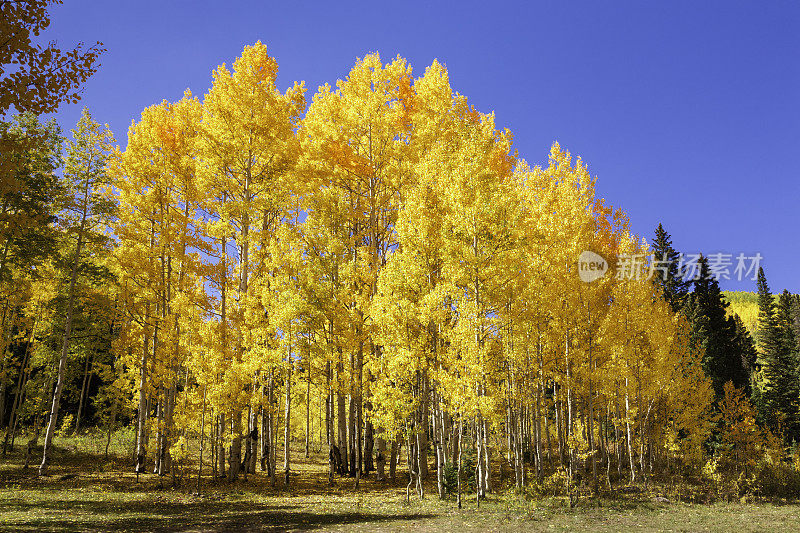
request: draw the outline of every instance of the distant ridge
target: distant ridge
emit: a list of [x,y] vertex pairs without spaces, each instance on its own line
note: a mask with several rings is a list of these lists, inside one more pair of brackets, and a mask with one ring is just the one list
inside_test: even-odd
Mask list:
[[728,308],[728,314],[736,313],[740,318],[750,334],[755,340],[758,321],[758,310],[757,293],[745,291],[723,291],[724,298],[731,304]]

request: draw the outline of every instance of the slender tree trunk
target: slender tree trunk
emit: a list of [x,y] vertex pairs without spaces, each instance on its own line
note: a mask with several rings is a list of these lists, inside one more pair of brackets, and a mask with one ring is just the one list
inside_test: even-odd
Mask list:
[[246,420],[246,424],[244,440],[244,449],[243,458],[241,464],[241,471],[243,479],[246,483],[250,468],[252,453],[252,415],[253,411],[252,406],[248,405]]
[[632,434],[630,420],[629,393],[628,395],[628,380],[626,377],[625,384],[625,416],[626,420],[627,442],[629,461],[631,483],[635,482],[635,462],[633,453]]
[[340,475],[345,475],[348,467],[348,438],[347,425],[348,421],[345,403],[345,397],[342,392],[343,382],[343,366],[341,358],[341,352],[339,352],[339,362],[337,372],[337,412],[338,436],[339,449],[341,461],[341,470]]
[[522,420],[521,409],[517,408],[518,409],[512,409],[513,426],[513,431],[515,436],[513,440],[514,448],[515,470],[515,475],[516,485],[518,489],[522,489],[525,484],[525,471],[521,433]]
[[[0,326],[0,377],[6,373],[7,353],[10,353],[9,347],[12,341],[12,336],[14,324],[14,320],[10,320],[9,328],[6,328],[7,319],[9,314],[14,312],[10,310],[11,305],[7,296],[4,303],[2,322]],[[5,380],[0,378],[0,427],[4,427],[6,407],[5,403],[6,387]],[[10,239],[7,239],[4,248],[3,255],[3,259],[0,263],[0,274],[2,274],[5,264],[5,258],[9,245]]]
[[153,473],[161,476],[163,472],[162,468],[164,452],[163,435],[164,400],[163,394],[163,390],[159,390],[157,408],[157,422],[156,453]]
[[[593,492],[596,496],[599,491],[597,472],[597,450],[594,435],[594,395],[593,382],[590,376],[588,380],[588,422],[587,431],[591,457],[592,473]],[[593,347],[591,331],[588,340],[588,365],[590,373],[594,371],[594,364],[592,348]],[[587,320],[591,322],[591,314],[587,305]],[[588,327],[591,327],[590,322]]]
[[78,433],[80,428],[80,424],[83,413],[84,404],[87,393],[91,364],[92,366],[92,360],[94,356],[94,351],[91,355],[87,355],[85,364],[84,373],[80,395],[78,412],[75,421],[74,433]]
[[[8,449],[13,451],[17,430],[19,423],[19,410],[27,398],[25,389],[30,377],[30,370],[25,372],[22,382],[22,389],[15,396],[15,405],[14,405],[11,413],[12,417],[9,422],[3,448],[3,456],[6,452],[6,445],[8,445]],[[9,431],[10,433],[10,443],[9,440]]]
[[481,498],[485,497],[484,476],[483,472],[484,468],[483,457],[483,445],[481,426],[480,420],[476,418],[475,423],[475,441],[476,457],[475,474],[476,496],[476,504],[479,508]]
[[561,466],[565,465],[565,449],[563,425],[563,402],[559,393],[559,389],[555,380],[553,383],[553,393],[555,413],[555,417],[556,431],[558,443],[558,452],[559,462]]
[[104,459],[108,461],[109,449],[111,440],[114,427],[116,423],[117,413],[117,409],[115,406],[112,411],[112,415],[108,423],[107,432],[107,436],[105,446],[104,455]]
[[34,433],[32,437],[27,441],[25,452],[25,460],[23,470],[27,470],[30,466],[31,456],[32,458],[33,449],[38,441],[39,436],[41,431],[41,425],[37,416],[37,418],[34,423]]
[[212,479],[216,479],[218,477],[217,438],[217,426],[218,422],[217,415],[214,414],[213,405],[210,409],[209,413],[211,421],[211,432],[210,439],[211,451],[210,449],[211,457]]
[[287,370],[286,386],[285,409],[284,432],[284,465],[285,485],[289,486],[290,468],[290,430],[291,408],[291,391],[292,369],[291,358]]
[[326,361],[326,377],[327,393],[325,399],[325,437],[328,445],[329,459],[329,484],[333,484],[334,477],[337,459],[337,451],[334,443],[335,441],[333,428],[335,415],[333,411],[334,401],[334,396],[332,386],[332,374],[331,361]]
[[[247,472],[250,474],[255,474],[256,472],[259,448],[259,432],[258,428],[259,422],[258,411],[253,408],[250,409],[249,428],[249,451],[250,455],[249,459]],[[258,386],[254,379],[254,387]]]
[[390,459],[389,472],[389,477],[391,481],[395,481],[396,477],[396,468],[398,456],[398,446],[396,440],[392,440],[391,445]]
[[452,436],[451,440],[452,444],[452,455],[451,457],[452,465],[455,466],[458,464],[460,458],[461,448],[461,436],[462,426],[460,421],[458,424],[453,423]]
[[620,444],[622,439],[619,430],[619,422],[621,419],[619,403],[619,387],[617,381],[616,385],[615,396],[615,404],[616,418],[614,421],[615,448],[617,465],[617,470],[619,479],[622,479],[622,448]]
[[482,480],[483,488],[483,497],[492,492],[491,475],[491,460],[488,442],[488,434],[487,423],[485,419],[481,416],[481,425],[483,449],[483,482]]
[[463,416],[459,413],[459,420],[457,436],[455,442],[457,445],[457,454],[456,452],[457,460],[457,500],[458,508],[462,509],[462,458],[463,454],[462,452]]
[[428,374],[427,367],[423,369],[421,379],[421,399],[420,424],[417,432],[419,436],[418,440],[420,461],[419,474],[423,480],[427,479],[429,475],[429,471],[427,459],[428,451],[428,437],[429,415],[430,404],[429,397],[429,387]]
[[[537,384],[536,393],[535,420],[534,428],[535,436],[535,450],[536,458],[537,478],[540,482],[543,478],[544,469],[541,449],[542,445],[542,419],[543,415],[542,408],[542,399],[543,385],[540,380]],[[546,415],[545,415],[544,426],[544,432],[548,431]],[[548,451],[549,449],[549,431],[547,436],[548,442]]]
[[416,441],[415,445],[416,449],[416,477],[416,487],[419,498],[424,500],[424,485],[421,470],[421,465],[425,463],[425,455],[420,445],[422,431],[415,431],[416,437]]
[[574,423],[573,422],[573,403],[572,392],[571,371],[569,358],[570,338],[567,332],[565,342],[565,349],[566,387],[566,413],[565,417],[566,427],[566,438],[568,443],[569,465],[569,475],[570,483],[574,478],[575,464],[577,459],[576,452],[572,437]]
[[442,407],[441,398],[440,399],[441,427],[443,441],[442,442],[442,446],[444,465],[453,464],[453,455],[451,451],[452,441],[451,443],[452,427],[452,419],[449,413]]
[[653,406],[652,402],[648,402],[648,406],[644,420],[640,423],[640,473],[645,483],[645,486],[647,486],[649,478],[647,474],[646,462],[649,454],[646,451],[646,446],[649,440],[649,415]]
[[356,401],[355,435],[356,461],[356,473],[355,488],[358,489],[363,472],[363,442],[362,444],[363,404],[362,390],[363,384],[363,343],[361,343],[358,352],[356,360],[357,368],[357,388],[355,401]]
[[[512,427],[513,425],[513,418],[511,403],[512,393],[509,389],[507,392],[508,396],[505,401],[506,405],[505,412],[505,425],[506,455],[506,459],[511,466],[514,467],[514,431]],[[508,380],[510,390],[510,379],[509,382]]]
[[269,452],[268,467],[271,485],[275,487],[277,478],[276,467],[277,441],[277,403],[275,400],[275,368],[270,369],[270,376],[268,394],[268,402],[270,409],[268,418],[269,432]]
[[267,422],[268,414],[268,406],[266,403],[266,399],[267,395],[265,391],[268,385],[261,385],[261,392],[260,421],[261,422],[260,443],[260,463],[262,472],[267,471],[269,459],[269,434]]
[[309,360],[308,374],[307,378],[306,399],[306,424],[305,447],[305,457],[308,458],[310,457],[310,437],[311,433],[310,420],[310,403],[311,381],[311,366]]
[[[373,461],[374,441],[374,427],[371,421],[367,421],[363,424],[365,429],[364,436],[364,449],[363,453],[364,463],[364,471],[362,476],[366,476],[375,469]],[[368,409],[370,408],[368,404]]]
[[[75,290],[83,240],[83,236],[87,215],[87,206],[85,200],[83,214],[74,255],[70,283],[61,356],[59,361],[56,385],[53,397],[49,420],[46,432],[41,463],[39,469],[39,475],[45,475],[47,471],[50,448],[58,418],[61,395],[63,389],[66,364],[70,346],[75,297]],[[88,178],[86,179],[85,196],[88,202]]]
[[[543,430],[545,435],[547,450],[547,454],[548,466],[553,470],[553,450],[549,426],[550,425],[547,405],[545,404],[544,408],[542,412],[543,426]],[[542,384],[542,388],[544,392],[544,384]],[[554,403],[554,408],[558,407]]]
[[34,320],[23,357],[20,369],[8,424],[6,429],[6,433],[3,445],[2,455],[5,457],[10,438],[11,449],[13,450],[13,443],[18,420],[18,412],[25,396],[24,392],[30,373],[29,369],[30,357],[32,350],[36,320]]
[[445,489],[444,469],[445,465],[444,448],[443,442],[444,438],[444,432],[442,426],[442,419],[439,412],[441,408],[437,395],[434,404],[434,411],[433,415],[434,427],[434,444],[436,460],[437,487],[440,500],[446,498]]
[[219,415],[217,438],[218,436],[217,449],[217,453],[219,468],[218,474],[220,478],[225,478],[227,475],[226,471],[225,448],[225,435],[227,426],[225,414],[221,413]]
[[[377,481],[383,481],[386,479],[385,474],[385,468],[386,462],[385,457],[386,451],[386,443],[385,439],[381,436],[377,437],[377,442],[378,452],[376,461],[377,467]],[[383,435],[384,429],[379,429],[378,431],[379,435]]]
[[408,450],[407,454],[409,479],[406,489],[406,503],[410,503],[410,493],[411,487],[415,482],[417,475],[416,469],[415,448],[416,444],[413,444],[412,436],[409,433],[407,445]]
[[228,481],[236,481],[241,468],[242,452],[242,413],[239,411],[234,411],[231,415],[231,431],[232,435],[231,444],[229,450]]
[[197,484],[197,494],[200,494],[201,482],[203,463],[204,442],[205,430],[206,399],[207,395],[207,386],[204,386],[203,393],[202,409],[200,430],[199,453],[198,467]]
[[349,466],[349,474],[351,478],[356,476],[357,461],[356,446],[356,434],[355,430],[356,420],[356,400],[353,392],[354,388],[354,383],[353,374],[355,371],[354,358],[351,354],[350,368],[351,366],[350,385],[350,394],[348,400],[347,435]]

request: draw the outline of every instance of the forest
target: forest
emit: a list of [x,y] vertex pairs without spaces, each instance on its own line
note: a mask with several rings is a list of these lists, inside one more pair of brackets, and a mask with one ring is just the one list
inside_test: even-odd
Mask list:
[[[259,41],[210,73],[208,92],[144,108],[124,136],[95,121],[88,108],[68,135],[43,114],[79,97],[79,88],[95,70],[102,44],[32,59],[33,51],[15,56],[1,47],[0,212],[0,486],[30,490],[67,481],[77,483],[98,464],[118,474],[118,483],[197,497],[255,486],[268,493],[315,483],[321,496],[392,488],[395,501],[413,506],[435,498],[455,509],[480,507],[508,494],[530,499],[557,498],[569,509],[613,494],[657,494],[664,500],[700,502],[796,501],[800,488],[800,295],[771,293],[763,266],[752,271],[759,293],[723,293],[705,256],[692,276],[662,225],[646,238],[633,233],[626,212],[597,195],[588,164],[554,142],[543,166],[532,166],[513,148],[513,134],[451,87],[448,69],[436,60],[417,75],[405,59],[365,55],[337,81],[310,92],[301,81],[281,93],[276,84],[279,64]],[[588,282],[579,275],[585,250],[605,260],[608,272]],[[32,35],[47,26],[46,1],[41,12],[31,9],[15,22]],[[14,34],[6,16],[2,34]],[[58,74],[42,65],[55,60]]]

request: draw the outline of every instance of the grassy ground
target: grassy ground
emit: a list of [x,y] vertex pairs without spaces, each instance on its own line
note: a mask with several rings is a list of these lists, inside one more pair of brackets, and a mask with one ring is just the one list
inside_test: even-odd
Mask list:
[[422,501],[412,496],[410,504],[405,504],[405,483],[379,483],[372,479],[363,480],[361,490],[354,492],[352,479],[337,479],[335,487],[328,486],[321,453],[306,461],[299,452],[289,486],[272,487],[262,473],[234,483],[204,481],[200,495],[195,494],[195,477],[172,489],[170,480],[144,474],[137,483],[127,459],[112,455],[108,460],[83,441],[64,439],[58,440],[50,476],[38,479],[34,469],[23,471],[19,449],[0,462],[0,531],[376,531],[578,531],[800,531],[800,506],[750,503],[694,504],[656,500],[644,492],[579,500],[577,507],[570,508],[563,498],[528,499],[509,493],[495,495],[478,508],[473,500],[465,500],[464,508],[458,511],[454,501],[439,501],[433,491]]

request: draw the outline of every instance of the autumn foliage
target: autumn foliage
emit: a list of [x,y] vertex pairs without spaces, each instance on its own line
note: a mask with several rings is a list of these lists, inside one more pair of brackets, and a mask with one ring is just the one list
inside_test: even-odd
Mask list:
[[[704,464],[704,446],[715,427],[712,385],[691,342],[687,319],[663,300],[647,276],[617,271],[618,257],[648,253],[648,244],[631,232],[626,214],[595,195],[595,180],[585,163],[554,142],[544,165],[531,167],[513,148],[513,134],[452,89],[446,67],[436,61],[418,77],[400,56],[385,64],[376,53],[358,60],[342,81],[320,87],[308,103],[303,82],[281,92],[276,85],[278,64],[258,42],[231,65],[216,68],[209,92],[201,99],[187,91],[182,99],[148,107],[129,129],[127,145],[108,154],[107,173],[118,209],[106,229],[111,241],[102,263],[115,275],[108,291],[112,362],[104,370],[97,411],[109,429],[121,418],[136,426],[135,471],[176,476],[190,452],[200,463],[199,475],[239,479],[263,470],[273,481],[291,478],[290,440],[302,434],[309,443],[312,412],[321,422],[331,476],[394,478],[403,449],[412,489],[424,497],[425,480],[434,477],[440,498],[472,480],[478,501],[497,488],[498,468],[509,469],[516,488],[552,476],[597,488]],[[727,386],[722,411],[728,430],[722,435],[732,462],[751,466],[762,444],[747,400]],[[611,266],[606,275],[589,283],[580,279],[578,258],[583,251],[595,252]]]
[[[646,245],[629,232],[626,216],[594,195],[594,181],[584,164],[554,143],[545,166],[532,168],[512,149],[512,134],[451,89],[446,67],[435,62],[418,78],[401,57],[385,65],[376,53],[359,59],[345,79],[319,88],[307,110],[302,83],[282,94],[276,87],[277,63],[258,42],[231,66],[216,69],[211,90],[201,101],[192,95],[148,108],[130,129],[127,147],[114,157],[109,169],[117,184],[119,206],[114,257],[119,284],[119,336],[114,345],[119,375],[130,381],[137,408],[137,464],[141,472],[151,460],[159,473],[171,470],[176,443],[186,435],[200,436],[214,474],[234,479],[262,468],[275,479],[278,448],[293,435],[291,409],[299,393],[321,398],[332,474],[393,476],[399,448],[407,447],[410,471],[420,496],[432,461],[443,497],[445,465],[459,465],[466,446],[475,450],[479,498],[492,490],[492,469],[501,455],[511,464],[519,487],[530,469],[537,477],[562,466],[573,477],[585,469],[599,485],[612,468],[632,478],[648,476],[671,461],[693,462],[710,429],[711,388],[689,346],[685,321],[660,300],[648,280],[609,275],[589,284],[578,279],[577,258],[584,249],[596,252],[614,266],[617,255],[647,252]],[[288,452],[282,459],[286,479],[291,467]]]

